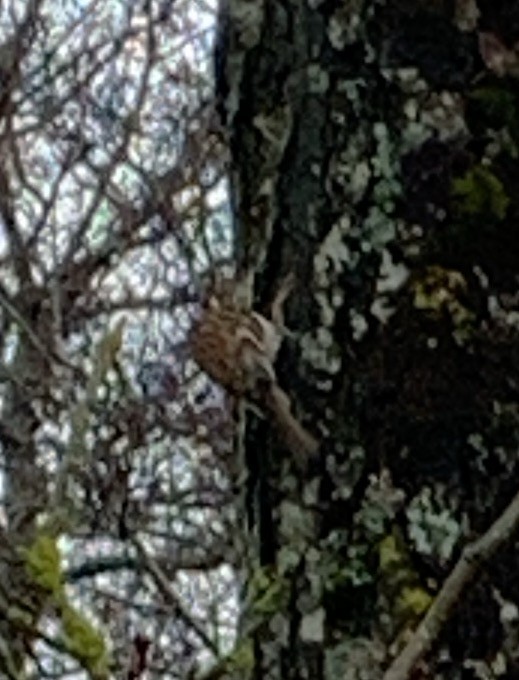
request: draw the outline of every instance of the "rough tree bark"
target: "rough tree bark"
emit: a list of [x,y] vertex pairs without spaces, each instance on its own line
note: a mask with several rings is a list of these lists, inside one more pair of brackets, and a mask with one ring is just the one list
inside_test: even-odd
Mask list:
[[[230,0],[221,4],[217,67],[220,107],[231,153],[231,178],[240,271],[251,286],[255,306],[264,306],[285,274],[294,270],[298,283],[288,306],[288,325],[295,334],[286,341],[278,366],[281,386],[289,392],[301,421],[321,440],[320,460],[301,473],[266,421],[247,419],[242,445],[249,479],[243,501],[247,519],[249,593],[242,634],[252,639],[251,678],[377,678],[399,651],[468,542],[483,532],[514,497],[519,482],[516,455],[519,434],[518,387],[517,262],[519,104],[516,51],[519,39],[519,13],[514,2],[423,2]],[[518,672],[508,629],[502,620],[504,602],[519,602],[518,582],[513,577],[517,546],[495,554],[488,575],[469,588],[421,669],[424,677],[460,678],[500,663],[504,673]]]

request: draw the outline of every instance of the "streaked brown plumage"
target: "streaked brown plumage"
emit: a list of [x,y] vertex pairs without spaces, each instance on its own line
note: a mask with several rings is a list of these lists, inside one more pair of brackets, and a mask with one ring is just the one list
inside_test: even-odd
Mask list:
[[318,442],[297,420],[291,412],[289,398],[278,384],[274,365],[284,334],[283,305],[293,286],[293,280],[291,276],[283,282],[271,306],[271,320],[253,311],[240,310],[230,296],[211,296],[191,332],[190,341],[193,357],[202,369],[215,381],[227,389],[230,393],[247,399],[271,413],[286,444],[294,454],[306,457],[315,453],[318,448]]

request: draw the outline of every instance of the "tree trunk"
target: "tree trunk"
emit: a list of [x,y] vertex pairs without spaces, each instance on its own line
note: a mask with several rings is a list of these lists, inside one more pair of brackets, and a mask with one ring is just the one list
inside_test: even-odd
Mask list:
[[[244,500],[250,551],[248,604],[242,634],[253,639],[254,678],[378,678],[418,622],[463,546],[490,525],[516,492],[518,427],[517,233],[519,165],[517,159],[519,104],[513,48],[519,39],[519,19],[514,3],[484,3],[280,2],[273,0],[231,0],[221,6],[217,78],[221,109],[231,151],[231,179],[241,275],[254,285],[253,302],[259,310],[271,299],[281,278],[292,270],[298,283],[287,305],[289,336],[277,364],[280,385],[289,393],[296,416],[321,442],[319,459],[301,469],[265,420],[248,419],[242,445],[249,481]],[[474,586],[445,627],[423,672],[461,678],[467,663],[484,663],[500,654],[512,664],[499,618],[496,592],[519,602],[518,585],[509,577],[518,551],[497,555],[491,580]]]

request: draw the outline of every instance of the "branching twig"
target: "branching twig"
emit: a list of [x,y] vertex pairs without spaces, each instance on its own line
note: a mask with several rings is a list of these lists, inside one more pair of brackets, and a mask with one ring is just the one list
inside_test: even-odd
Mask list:
[[47,348],[29,324],[16,307],[0,289],[0,304],[12,319],[25,334],[33,346],[47,361],[51,366],[53,362],[52,358]]
[[519,526],[519,492],[500,516],[480,538],[465,547],[459,560],[445,582],[441,590],[411,639],[386,672],[382,680],[407,680],[416,664],[429,650],[438,638],[446,622],[460,598],[463,591],[473,579],[481,566],[493,556],[496,552],[513,534]]
[[214,642],[207,634],[204,630],[193,618],[183,605],[179,597],[173,589],[164,573],[155,560],[147,552],[140,541],[134,539],[134,544],[137,551],[147,572],[152,578],[157,589],[168,604],[172,605],[179,616],[195,633],[204,645],[218,658],[219,652]]
[[65,357],[60,355],[57,351],[53,351],[47,347],[34,330],[7,295],[0,288],[0,306],[4,308],[7,313],[25,335],[33,346],[41,355],[50,367],[56,362],[72,370],[76,377],[83,377],[81,369],[73,364]]

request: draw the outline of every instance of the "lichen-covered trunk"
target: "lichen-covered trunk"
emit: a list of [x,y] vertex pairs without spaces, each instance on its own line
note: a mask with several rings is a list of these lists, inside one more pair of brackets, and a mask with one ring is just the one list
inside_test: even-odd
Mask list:
[[[249,669],[254,678],[378,678],[426,610],[464,544],[486,529],[519,487],[516,450],[519,439],[518,302],[519,224],[519,111],[518,80],[519,13],[515,3],[461,2],[451,3],[230,0],[221,4],[217,67],[219,105],[231,149],[231,180],[240,272],[253,285],[255,306],[266,305],[285,273],[294,272],[298,283],[288,303],[287,325],[293,333],[286,340],[277,367],[280,385],[288,392],[301,421],[321,443],[319,459],[301,470],[266,420],[248,419],[242,445],[249,481],[244,499],[251,556],[243,631],[251,646]],[[512,673],[515,664],[499,618],[500,602],[519,601],[518,583],[510,577],[518,552],[513,548],[496,558],[491,580],[474,585],[449,622],[421,670],[437,677],[462,677],[465,668],[499,657]]]

